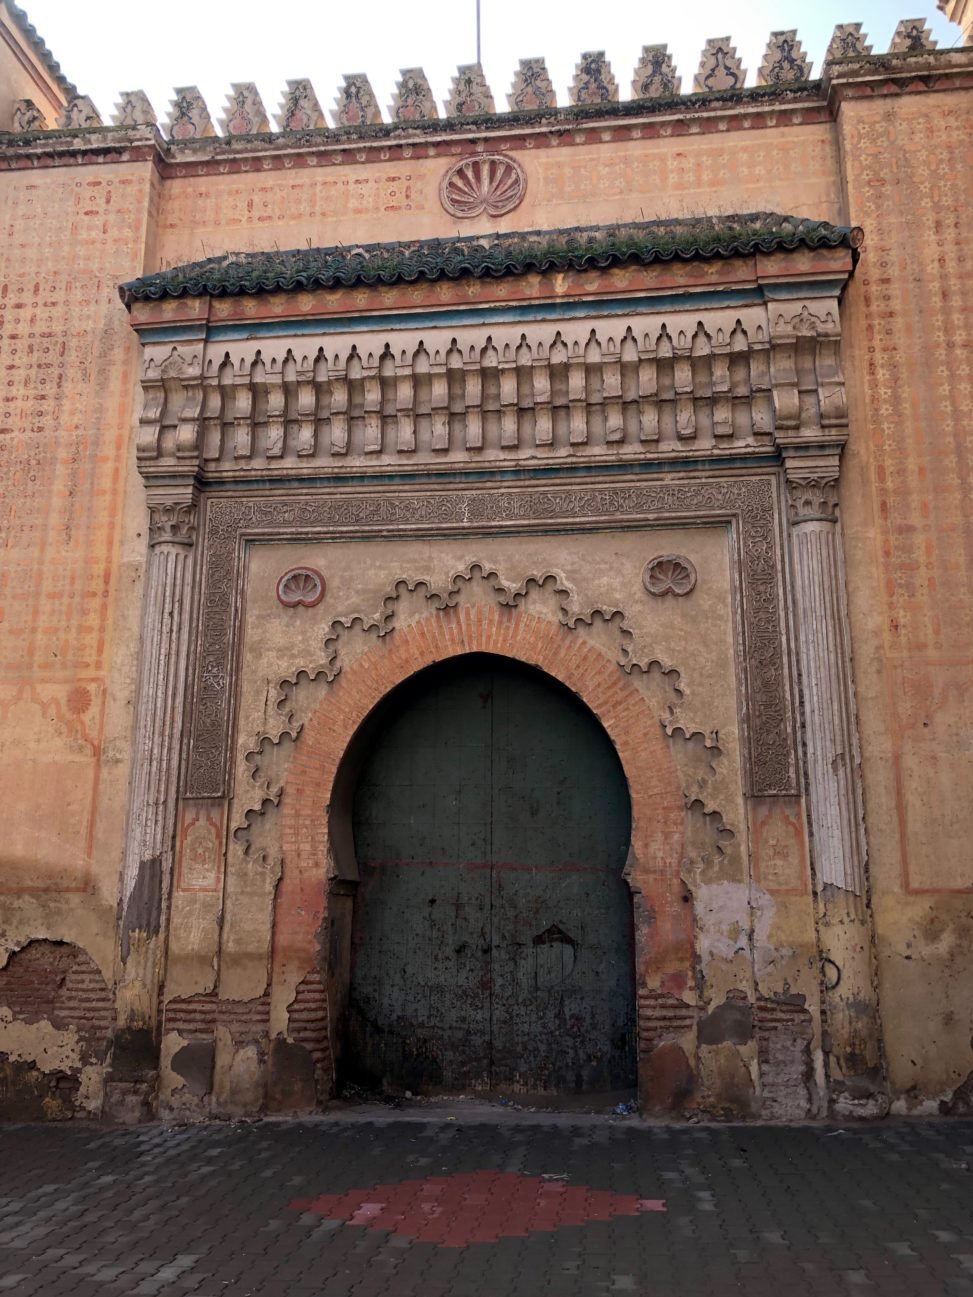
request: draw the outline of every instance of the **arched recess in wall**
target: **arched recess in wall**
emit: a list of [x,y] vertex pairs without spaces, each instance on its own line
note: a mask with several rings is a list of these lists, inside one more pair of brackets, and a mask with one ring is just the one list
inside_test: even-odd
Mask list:
[[273,950],[272,1017],[275,1032],[284,1028],[299,984],[316,970],[342,959],[341,951],[327,951],[329,907],[342,904],[341,861],[350,859],[337,814],[340,769],[369,715],[393,689],[425,667],[467,653],[490,653],[538,667],[579,697],[605,729],[619,757],[630,792],[632,820],[631,843],[626,874],[633,893],[637,996],[684,991],[691,985],[693,961],[692,912],[680,875],[685,823],[685,801],[669,744],[649,699],[614,658],[575,629],[517,606],[482,605],[440,608],[384,636],[340,671],[307,721],[296,744],[281,801],[283,868],[275,909]]
[[604,728],[575,694],[538,669],[496,655],[473,653],[429,666],[396,688],[365,721],[338,771],[330,813],[336,870],[329,907],[329,954],[351,952],[350,966],[332,963],[328,976],[336,1009],[333,1033],[337,1079],[367,1090],[398,1093],[517,1092],[539,1096],[626,1096],[636,1089],[636,1027],[632,895],[623,875],[631,839],[630,799],[622,765]]

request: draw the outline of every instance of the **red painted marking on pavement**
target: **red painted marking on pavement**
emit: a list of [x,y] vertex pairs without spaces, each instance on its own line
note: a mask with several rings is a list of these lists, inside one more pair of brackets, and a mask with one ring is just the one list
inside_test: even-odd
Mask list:
[[532,1232],[551,1232],[565,1227],[666,1210],[665,1202],[509,1173],[478,1171],[381,1185],[308,1199],[295,1199],[289,1204],[292,1209],[443,1247],[463,1247],[473,1243],[491,1243],[508,1237],[525,1237]]

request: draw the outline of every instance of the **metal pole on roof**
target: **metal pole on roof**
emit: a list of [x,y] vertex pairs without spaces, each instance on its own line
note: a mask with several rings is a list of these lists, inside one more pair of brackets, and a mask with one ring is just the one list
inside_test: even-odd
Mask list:
[[481,27],[480,0],[476,0],[476,61],[479,65],[481,61]]

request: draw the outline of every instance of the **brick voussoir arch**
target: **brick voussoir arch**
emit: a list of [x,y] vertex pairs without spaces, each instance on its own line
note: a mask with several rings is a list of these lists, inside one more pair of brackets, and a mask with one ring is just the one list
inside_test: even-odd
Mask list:
[[281,800],[283,869],[275,910],[273,979],[286,1001],[292,988],[319,960],[318,941],[326,914],[329,855],[329,814],[335,781],[345,752],[367,717],[390,691],[425,667],[468,653],[487,652],[536,666],[572,690],[600,721],[615,746],[628,783],[632,810],[632,840],[628,876],[636,901],[637,983],[640,993],[661,989],[674,974],[689,974],[692,966],[692,938],[680,872],[686,806],[670,746],[648,699],[614,658],[562,623],[524,611],[520,606],[479,605],[433,611],[391,632],[340,671],[304,727],[296,745]]

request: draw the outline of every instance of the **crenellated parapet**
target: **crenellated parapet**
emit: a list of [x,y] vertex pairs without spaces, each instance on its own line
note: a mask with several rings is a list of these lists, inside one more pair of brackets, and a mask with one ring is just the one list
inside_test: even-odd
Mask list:
[[[441,110],[423,68],[403,68],[386,114],[382,110],[366,73],[346,74],[337,92],[329,122],[334,129],[360,131],[382,126],[412,128],[425,123],[497,116],[499,125],[507,115],[582,114],[610,113],[649,102],[672,101],[688,112],[713,99],[759,89],[793,90],[811,83],[815,68],[794,29],[772,32],[754,78],[749,77],[730,36],[707,39],[692,81],[692,94],[681,95],[682,79],[665,44],[645,44],[634,69],[626,98],[603,51],[582,52],[564,100],[560,102],[543,57],[521,59],[506,99],[509,113],[498,112],[495,96],[480,64],[460,65]],[[218,127],[197,87],[177,88],[162,134],[176,146],[222,134],[226,137],[329,131],[329,123],[312,82],[306,78],[287,82],[274,128],[254,82],[233,83]],[[929,55],[937,45],[923,19],[905,19],[896,26],[887,55],[875,55],[860,23],[837,24],[820,65],[826,80],[833,65],[852,59]],[[27,99],[15,103],[11,131],[20,134],[103,126],[97,110],[88,97],[74,94],[53,123]],[[113,121],[116,128],[155,124],[156,113],[141,89],[122,93]],[[967,22],[959,0],[951,0],[957,22]]]

